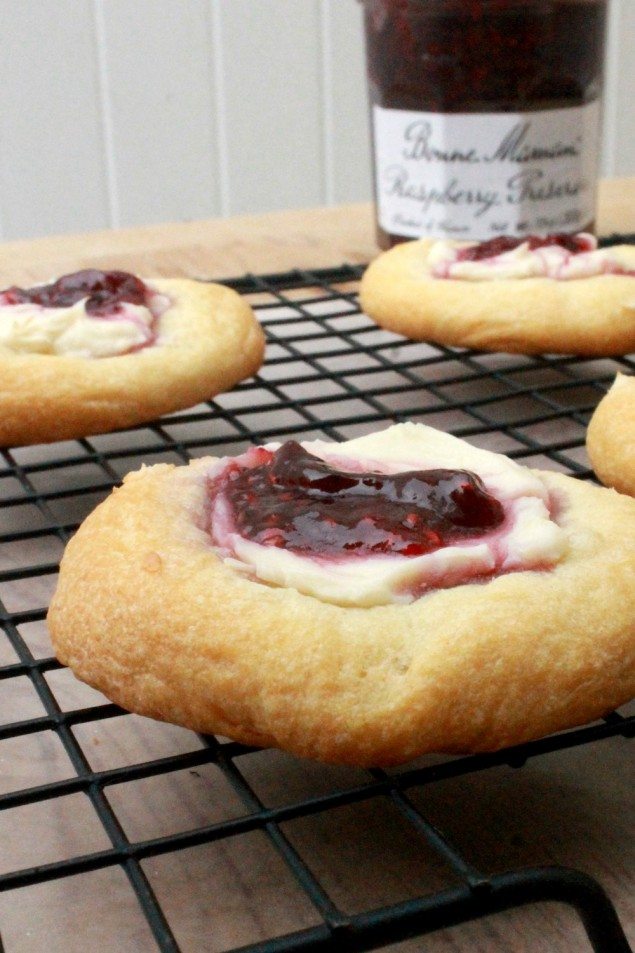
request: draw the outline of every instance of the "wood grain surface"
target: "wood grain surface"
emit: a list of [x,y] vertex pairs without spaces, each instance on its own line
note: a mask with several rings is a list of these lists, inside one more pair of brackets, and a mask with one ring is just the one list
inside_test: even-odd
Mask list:
[[[147,226],[0,244],[0,284],[44,280],[68,270],[83,267],[112,267],[136,269],[143,274],[216,278],[300,268],[328,267],[346,262],[365,263],[377,254],[371,204],[277,212],[261,215]],[[635,230],[635,178],[601,181],[599,190],[598,235]]]

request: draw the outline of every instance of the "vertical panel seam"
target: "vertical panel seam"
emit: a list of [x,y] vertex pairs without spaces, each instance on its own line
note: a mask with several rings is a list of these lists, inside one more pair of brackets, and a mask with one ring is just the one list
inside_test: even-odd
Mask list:
[[321,131],[323,163],[323,193],[325,204],[334,205],[335,188],[334,175],[334,129],[333,112],[334,108],[333,95],[333,68],[332,39],[331,35],[333,26],[329,4],[329,0],[320,0],[319,10],[320,26],[319,34],[320,38],[321,113],[322,127]]
[[[602,175],[611,176],[615,174],[616,161],[617,119],[619,108],[619,92],[620,32],[622,8],[622,0],[618,0],[617,4],[609,6],[609,16],[607,42],[605,54],[605,91],[604,100],[606,113],[604,123],[604,129],[606,136],[602,159]],[[610,13],[611,8],[614,12],[612,17]]]
[[93,0],[93,6],[95,29],[99,99],[101,110],[101,122],[105,161],[109,224],[113,228],[121,227],[120,206],[117,182],[117,170],[116,155],[114,143],[114,131],[111,99],[109,94],[108,69],[106,50],[106,33],[103,0]]
[[211,215],[218,216],[225,214],[221,206],[221,180],[218,155],[219,151],[218,139],[219,135],[216,101],[216,82],[212,52],[214,27],[213,23],[212,6],[210,0],[201,0],[201,7],[205,24],[205,36],[204,53],[207,79],[206,90],[206,129],[208,136],[209,149],[205,152],[205,164],[212,181],[213,208]]
[[211,43],[212,65],[214,84],[214,97],[216,117],[215,123],[217,158],[217,164],[219,179],[219,193],[221,216],[226,217],[231,213],[231,184],[229,172],[229,156],[227,110],[225,90],[225,79],[224,60],[222,48],[222,22],[220,8],[220,0],[210,0],[211,24]]
[[1,185],[4,181],[4,176],[1,171],[2,169],[2,152],[0,147],[0,241],[4,241],[5,237],[3,223],[4,219],[3,208],[3,191]]
[[4,185],[5,179],[3,158],[2,143],[0,140],[0,241],[5,241],[5,230],[4,226],[5,214],[3,209],[4,199]]

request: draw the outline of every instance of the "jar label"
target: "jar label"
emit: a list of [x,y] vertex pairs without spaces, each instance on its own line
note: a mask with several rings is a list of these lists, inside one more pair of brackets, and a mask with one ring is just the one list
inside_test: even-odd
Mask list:
[[502,234],[544,233],[579,230],[594,220],[601,103],[597,100],[585,106],[525,113],[462,113],[446,114],[373,107],[376,173],[376,195],[379,225],[388,233],[412,238],[425,236],[483,240]]

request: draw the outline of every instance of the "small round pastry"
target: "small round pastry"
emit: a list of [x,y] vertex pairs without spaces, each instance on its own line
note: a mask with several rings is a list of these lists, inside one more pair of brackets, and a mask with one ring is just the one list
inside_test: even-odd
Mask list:
[[12,287],[0,292],[0,445],[22,445],[81,437],[141,423],[210,398],[256,372],[262,362],[265,339],[250,307],[233,291],[222,286],[183,279],[142,279],[122,271],[104,272],[90,269],[63,276],[53,283],[26,289]]
[[413,339],[478,349],[530,354],[547,352],[592,355],[625,354],[635,349],[635,246],[626,244],[599,250],[592,235],[583,234],[517,238],[502,237],[481,243],[423,240],[403,243],[378,256],[365,271],[359,291],[362,309],[381,326]]
[[587,450],[594,470],[601,482],[621,492],[635,497],[635,377],[618,374],[612,386],[597,406],[588,427],[586,439]]
[[422,425],[404,424],[342,444],[319,441],[252,448],[237,458],[200,459],[185,467],[158,465],[135,473],[89,516],[66,549],[48,619],[57,656],[80,677],[129,710],[254,745],[272,745],[318,760],[364,765],[395,764],[429,751],[460,752],[494,750],[598,717],[635,695],[635,500],[552,472],[534,471]]

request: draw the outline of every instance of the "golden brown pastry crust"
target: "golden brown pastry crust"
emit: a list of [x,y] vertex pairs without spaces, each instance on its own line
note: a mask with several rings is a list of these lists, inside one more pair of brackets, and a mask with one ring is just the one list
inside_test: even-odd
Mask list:
[[292,589],[267,586],[238,574],[214,554],[208,534],[200,528],[205,505],[205,477],[213,461],[206,459],[178,468],[160,464],[134,474],[89,516],[67,549],[48,617],[57,656],[83,679],[129,710],[255,745],[273,745],[318,760],[366,765],[399,763],[429,751],[459,752],[493,750],[593,719],[635,695],[635,500],[553,473],[540,473],[560,504],[559,521],[567,533],[569,553],[553,570],[510,573],[488,582],[432,592],[410,604],[352,608],[326,603]]
[[[426,257],[434,241],[423,239],[401,244],[378,256],[366,270],[359,289],[362,309],[381,326],[410,338],[479,349],[531,354],[548,352],[593,355],[623,354],[635,350],[635,277],[607,275],[569,280],[534,278],[475,281],[432,278]],[[635,246],[620,246],[614,250],[628,266],[635,269]]]
[[596,474],[605,485],[610,486],[623,493],[635,496],[635,378],[618,374],[613,385],[597,406],[588,427],[586,441],[588,453]]
[[134,425],[210,398],[256,372],[263,362],[264,336],[250,307],[232,290],[219,285],[180,279],[153,279],[148,282],[153,289],[169,297],[173,303],[157,320],[158,343],[135,352],[113,357],[90,359],[66,356],[16,353],[0,345],[0,445],[23,445],[78,437]]

